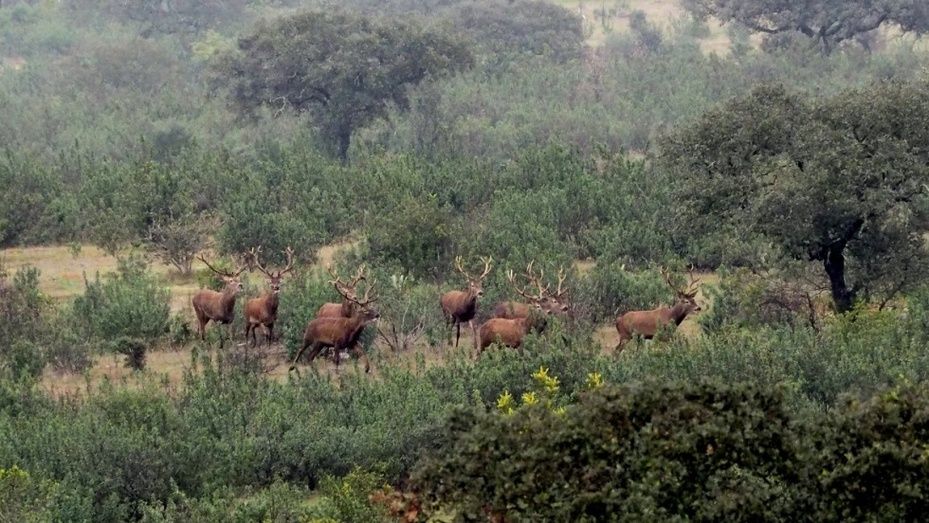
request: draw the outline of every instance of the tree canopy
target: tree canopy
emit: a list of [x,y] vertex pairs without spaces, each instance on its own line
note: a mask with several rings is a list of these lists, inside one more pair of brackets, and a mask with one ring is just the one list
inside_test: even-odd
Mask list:
[[663,139],[659,162],[675,173],[688,221],[700,227],[716,228],[725,223],[747,233],[761,234],[790,257],[822,262],[838,310],[847,311],[859,294],[897,293],[925,276],[926,232],[929,227],[929,136],[925,123],[929,117],[929,88],[926,84],[884,83],[862,90],[849,91],[829,99],[810,99],[777,86],[765,86],[704,115],[700,120]]
[[470,67],[473,60],[469,50],[454,38],[395,20],[382,20],[344,13],[308,12],[270,22],[262,22],[251,35],[239,40],[238,49],[220,58],[215,65],[219,85],[226,86],[235,105],[246,114],[263,105],[279,111],[295,111],[309,114],[324,139],[333,146],[339,158],[346,160],[352,133],[386,114],[391,103],[404,110],[408,105],[408,89],[426,79]]
[[904,31],[920,34],[929,32],[929,2],[923,0],[691,0],[684,0],[684,4],[692,13],[701,18],[712,16],[724,22],[737,22],[753,31],[771,35],[792,32],[804,35],[817,41],[825,53],[829,53],[836,45],[887,24],[897,25]]
[[463,33],[463,37],[472,40],[477,48],[490,60],[510,61],[513,53],[543,56],[562,62],[580,56],[584,45],[584,37],[581,19],[575,14],[562,7],[545,1],[529,0],[518,0],[505,3],[490,1],[459,3],[445,10],[442,15],[458,30]]

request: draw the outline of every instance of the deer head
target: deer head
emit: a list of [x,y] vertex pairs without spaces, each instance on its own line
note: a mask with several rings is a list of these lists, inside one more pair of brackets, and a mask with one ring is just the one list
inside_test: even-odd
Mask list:
[[[355,316],[361,318],[365,323],[379,319],[379,313],[373,304],[377,299],[377,295],[372,293],[376,285],[376,280],[368,284],[364,271],[365,267],[362,264],[352,281],[348,284],[342,282],[338,275],[329,266],[327,269],[334,279],[329,282],[342,297],[348,302],[354,305],[355,309]],[[362,280],[367,284],[363,297],[359,298],[357,292],[357,286]]]
[[533,278],[533,270],[532,268],[533,262],[530,262],[524,277],[528,280],[530,284],[538,284],[538,294],[532,294],[518,284],[516,278],[514,271],[508,270],[506,274],[508,281],[514,290],[525,299],[528,304],[533,307],[536,311],[550,314],[550,311],[544,308],[542,304],[546,301],[545,290],[538,280]]
[[235,295],[242,290],[243,286],[238,276],[249,266],[245,263],[234,272],[230,272],[225,270],[219,270],[212,266],[201,253],[196,257],[209,268],[213,272],[219,276],[224,283],[224,293]]
[[559,270],[557,286],[556,291],[551,292],[551,285],[544,283],[545,278],[544,269],[534,270],[533,266],[535,262],[530,262],[527,267],[525,277],[529,282],[537,288],[537,295],[531,298],[524,293],[517,290],[522,295],[528,299],[533,299],[539,306],[543,310],[548,314],[567,314],[569,308],[565,301],[568,291],[564,288],[564,283],[567,278],[566,271],[562,266]]
[[294,252],[292,248],[288,246],[285,251],[287,262],[284,268],[276,272],[267,270],[261,263],[259,258],[261,250],[261,246],[250,249],[249,253],[254,264],[267,278],[272,294],[279,294],[282,280],[284,275],[292,271],[294,264]]
[[694,312],[700,312],[703,308],[696,302],[700,279],[694,276],[694,268],[692,265],[688,272],[688,284],[683,290],[673,283],[670,272],[664,267],[660,268],[660,272],[668,285],[674,292],[676,296],[676,306],[684,307],[687,313]]
[[483,296],[482,282],[487,276],[491,270],[492,266],[492,257],[481,257],[480,259],[484,264],[483,272],[476,278],[468,273],[463,267],[462,262],[462,258],[459,256],[455,258],[454,266],[456,270],[462,274],[467,279],[469,288],[468,289],[469,294],[479,297]]

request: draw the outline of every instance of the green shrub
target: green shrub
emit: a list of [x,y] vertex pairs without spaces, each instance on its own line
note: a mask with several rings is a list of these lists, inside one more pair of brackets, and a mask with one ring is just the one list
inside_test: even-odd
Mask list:
[[888,389],[865,401],[849,401],[828,422],[818,426],[814,436],[819,453],[814,476],[818,482],[817,510],[813,518],[820,521],[900,521],[920,519],[929,507],[929,476],[927,472],[926,450],[929,446],[928,388],[924,385]]
[[27,472],[15,466],[8,468],[0,468],[0,521],[34,522],[38,523],[52,520],[54,517],[51,508],[53,498],[58,487],[55,483],[36,479]]
[[170,292],[148,271],[144,262],[132,257],[120,261],[116,274],[85,282],[85,293],[74,301],[72,308],[72,316],[78,328],[87,335],[102,340],[114,340],[122,336],[126,336],[149,342],[159,338],[167,332],[170,308]]
[[781,326],[798,327],[805,326],[816,329],[819,325],[813,294],[800,285],[771,276],[756,275],[745,270],[737,270],[731,273],[722,273],[720,285],[703,287],[713,305],[711,309],[699,317],[699,323],[705,331],[712,332],[727,328],[758,328],[764,326]]
[[781,394],[755,387],[701,385],[675,386],[647,383],[634,388],[603,388],[587,395],[561,413],[540,406],[523,408],[511,414],[460,411],[449,420],[441,445],[422,462],[413,476],[427,506],[427,516],[447,509],[457,512],[462,519],[476,520],[492,514],[516,520],[549,521],[594,521],[606,513],[622,519],[675,518],[781,520],[798,513],[803,499],[797,485],[804,477],[804,457]]
[[650,309],[662,305],[671,305],[674,299],[674,294],[658,273],[654,271],[633,272],[625,269],[625,265],[615,262],[611,264],[597,265],[589,274],[579,280],[574,304],[580,313],[596,323],[615,320],[618,314],[632,310]]

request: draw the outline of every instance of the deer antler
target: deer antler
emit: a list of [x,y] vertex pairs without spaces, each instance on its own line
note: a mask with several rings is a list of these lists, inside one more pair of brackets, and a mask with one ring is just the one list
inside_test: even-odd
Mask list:
[[559,301],[568,291],[567,289],[563,289],[563,285],[567,277],[566,271],[564,267],[559,268],[557,288],[555,294],[551,297]]
[[[508,270],[506,274],[508,280],[515,291],[526,299],[530,301],[534,301],[537,299],[535,297],[530,295],[525,292],[525,289],[521,288],[517,285],[515,275],[512,270]],[[530,265],[531,268],[531,262]]]
[[259,257],[262,247],[258,246],[257,248],[254,247],[249,250],[249,254],[256,267],[269,278],[273,276],[265,268],[261,263]]
[[198,254],[197,259],[204,263],[210,270],[219,275],[225,277],[231,278],[235,278],[243,272],[247,266],[247,264],[243,266],[233,273],[223,270],[217,269],[209,263],[202,254]]
[[695,269],[693,264],[691,264],[688,272],[688,276],[689,280],[687,289],[683,294],[691,298],[697,296],[699,284],[702,279],[695,277],[694,272]]
[[492,266],[492,257],[479,257],[484,264],[484,268],[481,274],[478,279],[482,280],[488,275],[491,270]]
[[277,277],[279,278],[285,274],[293,270],[294,264],[294,250],[289,246],[285,249],[285,253],[287,260],[285,268],[277,272]]
[[463,267],[462,260],[461,256],[456,256],[454,261],[454,265],[455,269],[468,279],[469,281],[473,279]]

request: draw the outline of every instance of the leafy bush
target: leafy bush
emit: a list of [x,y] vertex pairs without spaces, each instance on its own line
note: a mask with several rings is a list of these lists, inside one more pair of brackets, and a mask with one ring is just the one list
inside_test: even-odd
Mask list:
[[705,291],[713,305],[708,312],[700,316],[698,321],[704,330],[711,332],[727,328],[757,328],[765,326],[783,326],[798,327],[805,326],[815,329],[819,326],[814,293],[804,288],[802,284],[783,280],[771,275],[756,275],[744,270],[738,270],[732,273],[723,273],[719,286],[705,286]]
[[25,471],[14,465],[10,468],[0,468],[0,521],[42,522],[52,520],[54,516],[50,508],[57,486],[52,482],[38,480]]
[[452,509],[468,520],[490,516],[539,521],[593,521],[604,513],[627,519],[691,517],[708,520],[737,518],[775,520],[793,515],[802,499],[796,485],[803,477],[803,456],[781,395],[754,387],[701,385],[675,386],[648,383],[632,388],[598,390],[582,397],[580,402],[561,413],[540,406],[524,408],[510,414],[461,411],[450,419],[442,444],[418,468],[414,476],[429,513]]
[[45,365],[46,357],[41,347],[43,343],[51,338],[52,323],[48,322],[52,302],[39,291],[39,271],[29,267],[18,270],[10,280],[0,266],[0,338],[5,342],[0,348],[0,368],[8,371],[7,376],[18,377],[24,375],[33,377],[40,374]]
[[820,453],[814,470],[818,485],[817,510],[813,518],[820,521],[908,520],[919,519],[928,507],[929,477],[926,473],[926,449],[929,444],[929,420],[927,416],[927,389],[925,385],[888,389],[865,401],[852,401],[842,406],[834,417],[814,431],[814,441]]
[[618,314],[631,310],[650,309],[663,304],[670,305],[674,299],[674,293],[655,271],[635,272],[626,270],[624,266],[615,262],[611,264],[597,265],[587,276],[579,280],[575,306],[593,321],[598,322],[615,320]]
[[124,335],[150,343],[167,332],[170,308],[170,294],[147,269],[145,263],[137,258],[131,257],[120,260],[116,273],[100,279],[99,274],[94,281],[87,281],[84,295],[77,298],[72,307],[73,320],[80,329],[89,336],[103,340],[114,340]]

